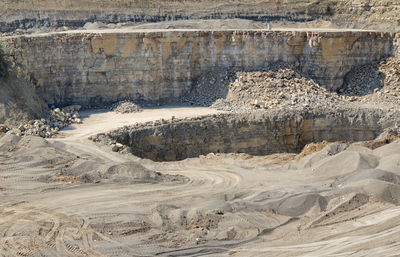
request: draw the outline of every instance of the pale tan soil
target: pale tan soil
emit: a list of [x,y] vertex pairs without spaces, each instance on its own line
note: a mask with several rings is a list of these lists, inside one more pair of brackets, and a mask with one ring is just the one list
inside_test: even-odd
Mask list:
[[268,25],[271,25],[271,31],[299,31],[322,32],[364,31],[376,31],[373,29],[364,29],[339,26],[331,22],[322,20],[316,20],[308,22],[273,21],[269,22],[261,22],[242,19],[225,19],[195,20],[184,20],[147,23],[137,25],[131,24],[104,24],[100,22],[88,23],[82,28],[74,29],[60,29],[54,30],[47,28],[38,29],[31,32],[34,35],[42,36],[54,33],[56,34],[69,33],[113,33],[146,32],[187,31],[238,31],[243,30],[248,31],[255,30],[259,31],[268,30]]
[[[113,33],[146,32],[153,32],[182,31],[182,32],[189,31],[242,31],[250,31],[254,30],[259,31],[269,31],[266,27],[264,29],[242,28],[222,28],[218,27],[208,28],[198,28],[186,29],[178,28],[174,29],[156,28],[148,28],[122,27],[124,28],[106,29],[102,29],[100,28],[96,29],[80,30],[82,29],[64,31],[60,32],[49,32],[52,34],[62,34],[69,33],[67,34],[80,33]],[[325,27],[317,28],[312,28],[292,27],[272,27],[271,31],[298,31],[321,32],[332,32],[355,31],[355,32],[360,31],[374,32],[375,30],[348,29],[342,28],[323,28]],[[49,35],[49,33],[38,33],[33,35],[42,36]]]
[[[65,129],[61,138],[51,140],[51,145],[43,139],[35,137],[26,137],[22,139],[8,135],[0,139],[0,256],[152,256],[156,254],[163,256],[340,256],[352,254],[356,256],[396,256],[400,249],[400,207],[399,180],[400,172],[400,141],[372,150],[357,146],[340,153],[319,152],[309,155],[297,162],[290,161],[295,156],[286,154],[257,157],[241,154],[213,154],[178,162],[158,163],[112,152],[106,147],[101,149],[86,139],[89,135],[113,129],[119,126],[163,118],[180,117],[214,113],[214,109],[202,108],[159,108],[130,114],[96,111],[82,113],[84,123]],[[97,182],[85,182],[79,174],[103,174],[104,166],[109,172],[111,167],[117,167],[114,177],[100,176]],[[357,171],[369,168],[386,170],[392,173],[378,179],[375,172],[363,174]],[[150,169],[161,172],[159,176],[133,163],[132,159]],[[130,179],[129,174],[137,178],[146,179],[146,183]],[[131,173],[123,173],[132,166]],[[187,180],[173,175],[183,175]],[[315,195],[321,199],[315,202]]]
[[92,23],[87,23],[84,28],[87,30],[110,29],[139,30],[166,29],[170,30],[179,29],[211,30],[237,30],[266,29],[270,24],[272,29],[309,29],[316,30],[320,29],[327,30],[331,30],[340,29],[340,31],[347,30],[351,30],[351,28],[346,28],[340,27],[331,22],[322,20],[316,20],[308,22],[273,21],[268,22],[264,22],[241,19],[212,19],[208,20],[196,19],[184,20],[170,21],[147,23],[137,25],[123,24],[108,24],[108,25],[96,22]]
[[192,19],[216,17],[222,19],[230,17],[255,19],[263,17],[273,19],[291,20],[296,19],[323,19],[339,23],[341,27],[352,27],[386,29],[395,30],[399,25],[398,13],[400,7],[398,1],[388,0],[305,0],[301,1],[295,0],[288,0],[236,1],[228,0],[210,1],[206,0],[200,1],[169,1],[165,0],[159,1],[124,0],[112,1],[86,0],[62,0],[58,1],[42,0],[32,0],[28,1],[18,0],[2,0],[0,4],[1,21],[6,21],[10,22],[27,18],[45,19],[49,17],[54,23],[58,20],[87,20],[94,17],[98,19],[115,22],[115,17],[124,19],[126,14],[139,16],[134,21],[144,21],[152,17],[157,20],[170,19],[175,20],[185,18]]
[[201,107],[164,107],[162,108],[147,108],[140,112],[136,113],[128,113],[122,114],[103,109],[84,111],[80,112],[81,117],[84,122],[81,124],[73,124],[60,133],[65,136],[65,140],[86,139],[90,136],[98,133],[112,130],[121,127],[154,120],[165,119],[170,119],[174,116],[176,118],[192,117],[202,115],[221,113],[221,111],[209,108]]

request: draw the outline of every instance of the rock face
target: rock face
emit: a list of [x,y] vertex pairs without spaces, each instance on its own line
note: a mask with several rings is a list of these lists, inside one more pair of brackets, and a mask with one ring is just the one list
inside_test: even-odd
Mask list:
[[391,127],[400,118],[400,113],[396,111],[397,119],[385,118],[384,110],[358,109],[352,109],[348,108],[329,111],[325,110],[282,112],[277,111],[266,113],[238,114],[224,114],[190,119],[167,121],[163,121],[130,127],[126,127],[106,134],[98,135],[93,141],[113,141],[131,147],[131,152],[139,157],[151,159],[155,161],[169,161],[180,160],[210,153],[246,153],[254,155],[263,155],[281,152],[298,152],[308,143],[326,140],[331,142],[343,140],[354,141],[371,140],[381,133],[384,128]]
[[394,55],[394,34],[373,32],[294,32],[257,30],[247,31],[203,31],[161,30],[156,32],[131,31],[93,33],[80,31],[28,36],[16,36],[3,38],[12,63],[18,68],[20,74],[29,80],[35,85],[37,93],[41,95],[48,104],[60,105],[79,104],[86,106],[100,105],[126,99],[142,102],[161,103],[173,102],[190,90],[195,80],[205,72],[231,69],[240,70],[261,70],[272,62],[278,61],[291,63],[322,85],[331,90],[335,90],[342,85],[344,76],[354,67]]
[[302,1],[294,0],[239,1],[235,0],[203,0],[199,1],[191,0],[182,1],[168,0],[156,0],[152,1],[138,0],[115,0],[111,1],[89,0],[65,0],[61,1],[39,0],[24,1],[20,0],[1,0],[0,5],[0,32],[7,32],[22,29],[37,28],[38,26],[57,27],[67,26],[72,27],[81,27],[87,22],[98,21],[108,23],[131,22],[149,22],[184,19],[208,19],[241,18],[266,21],[275,20],[306,20],[322,18],[329,19],[336,19],[346,25],[357,25],[363,27],[377,23],[381,24],[386,23],[398,27],[400,5],[397,1],[389,0],[351,0],[347,1],[337,0],[306,0]]
[[17,126],[22,122],[26,122],[31,119],[36,119],[45,116],[48,111],[46,104],[40,96],[35,93],[34,86],[23,78],[19,78],[14,72],[11,72],[7,78],[0,78],[0,124],[3,123],[11,127]]

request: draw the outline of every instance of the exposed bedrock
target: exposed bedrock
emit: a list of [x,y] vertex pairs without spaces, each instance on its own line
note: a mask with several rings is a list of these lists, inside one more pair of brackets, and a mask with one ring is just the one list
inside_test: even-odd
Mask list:
[[264,155],[281,152],[298,152],[308,143],[326,140],[331,142],[344,140],[352,142],[373,139],[385,128],[393,126],[400,116],[398,112],[385,116],[386,112],[381,110],[355,109],[344,109],[330,112],[312,111],[288,113],[276,111],[268,113],[238,114],[223,114],[191,119],[178,120],[167,122],[152,123],[119,129],[108,134],[113,140],[131,147],[134,155],[156,161],[167,161],[180,160],[210,153],[246,153],[254,155]]
[[91,33],[87,32],[72,32],[27,36],[3,37],[4,41],[12,62],[18,71],[35,85],[37,93],[41,95],[48,104],[60,105],[77,104],[93,106],[129,98],[133,100],[155,103],[173,102],[194,86],[194,82],[203,72],[229,69],[244,70],[262,70],[271,62],[281,61],[295,64],[301,71],[329,89],[335,90],[342,85],[344,76],[354,67],[384,58],[395,54],[394,40],[396,34],[375,32],[297,32],[254,30],[250,31],[204,31],[161,30],[150,32],[136,31]]
[[138,0],[116,0],[110,1],[88,0],[64,0],[60,1],[38,0],[32,0],[28,2],[21,0],[2,0],[0,4],[0,32],[6,32],[18,29],[36,28],[40,26],[57,27],[65,26],[72,27],[81,27],[87,22],[99,21],[107,23],[130,22],[153,22],[169,20],[189,19],[232,18],[243,18],[257,20],[275,20],[279,19],[296,20],[306,20],[323,16],[331,16],[335,3],[330,3],[326,0],[321,4],[315,4],[313,0],[306,0],[300,3],[295,0],[285,1],[284,5],[276,1],[248,1],[222,0],[217,1],[207,0],[198,1],[190,0],[183,1],[161,0],[150,1]]
[[155,0],[151,1],[137,0],[116,0],[110,1],[88,0],[64,0],[60,1],[40,0],[1,0],[0,5],[0,32],[8,32],[20,29],[26,29],[46,26],[51,27],[81,27],[87,22],[99,21],[107,23],[130,22],[151,22],[168,20],[191,19],[209,19],[240,18],[265,21],[276,20],[291,20],[300,21],[314,19],[333,19],[347,26],[357,25],[363,27],[377,23],[387,23],[398,27],[400,5],[397,1],[387,0],[350,0],[346,1],[338,0],[305,0],[301,1],[295,0],[265,0],[261,1],[213,0],[187,0],[183,1],[169,0]]

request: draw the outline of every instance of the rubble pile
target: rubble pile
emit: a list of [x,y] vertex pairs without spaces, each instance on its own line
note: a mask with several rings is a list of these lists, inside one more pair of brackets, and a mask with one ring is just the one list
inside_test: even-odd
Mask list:
[[312,80],[303,76],[298,72],[292,69],[283,68],[275,70],[250,72],[237,72],[235,81],[229,84],[229,91],[225,99],[218,99],[212,106],[218,109],[228,111],[239,111],[257,109],[261,109],[284,108],[288,109],[295,108],[310,108],[320,104],[327,108],[330,105],[337,104],[340,100],[336,93],[332,93]]
[[46,138],[54,137],[59,131],[61,129],[73,123],[82,123],[78,112],[81,107],[78,105],[71,105],[73,106],[68,106],[62,109],[58,108],[51,110],[50,115],[46,119],[44,118],[35,120],[31,120],[26,123],[21,125],[17,128],[11,130],[13,134],[20,135],[34,135]]
[[384,60],[366,65],[353,70],[346,75],[343,86],[336,92],[331,92],[308,77],[299,72],[296,65],[287,63],[272,63],[262,71],[220,72],[216,71],[203,74],[194,85],[190,93],[184,97],[184,102],[188,102],[193,105],[208,106],[224,111],[243,112],[266,109],[281,109],[285,110],[317,108],[334,108],[341,105],[361,105],[398,106],[400,101],[400,60],[391,57]]
[[88,137],[88,139],[94,142],[100,143],[102,145],[106,145],[110,147],[113,152],[118,152],[124,154],[130,154],[133,152],[132,151],[131,147],[129,147],[120,143],[115,139],[111,136],[111,133],[102,133]]
[[117,113],[133,113],[142,111],[142,108],[133,102],[131,101],[122,101],[118,102],[113,105],[112,104],[111,110],[112,110]]
[[210,71],[203,74],[195,81],[191,90],[187,94],[182,97],[182,102],[188,104],[196,106],[209,106],[213,104],[217,99],[221,98],[225,98],[228,92],[229,87],[229,83],[233,81],[236,74],[234,72],[223,70],[224,71],[217,70],[213,70],[215,71]]
[[396,58],[392,57],[384,60],[363,66],[350,72],[346,75],[343,87],[339,90],[339,94],[343,96],[354,96],[355,100],[364,103],[381,103],[398,105],[400,98],[400,61]]

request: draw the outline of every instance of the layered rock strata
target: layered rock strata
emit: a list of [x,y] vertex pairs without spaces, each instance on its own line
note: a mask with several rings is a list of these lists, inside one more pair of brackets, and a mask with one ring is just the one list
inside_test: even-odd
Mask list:
[[184,1],[160,0],[151,1],[135,0],[116,0],[110,1],[88,0],[62,0],[57,1],[43,0],[2,0],[0,4],[0,32],[6,32],[42,27],[81,27],[87,22],[101,21],[107,23],[134,22],[149,22],[185,19],[208,19],[241,18],[261,21],[282,20],[288,20],[301,21],[315,19],[323,19],[336,20],[348,26],[372,26],[376,23],[397,26],[399,21],[398,14],[400,6],[396,1],[386,0],[352,0],[348,1],[334,0],[306,0],[302,1],[292,0],[239,1],[233,0],[220,0],[216,1],[206,0],[199,1],[189,0]]
[[223,114],[189,119],[152,122],[135,126],[122,128],[115,131],[92,138],[95,141],[107,141],[111,140],[129,147],[134,155],[156,161],[173,161],[213,153],[246,153],[254,155],[264,155],[282,152],[298,152],[308,143],[326,140],[331,142],[344,140],[352,142],[374,139],[378,135],[386,128],[396,126],[395,122],[400,120],[400,115],[398,111],[386,117],[387,111],[376,109],[347,109],[325,110],[294,111],[290,113],[282,111],[276,111],[247,114]]
[[394,55],[396,51],[394,44],[395,35],[390,33],[370,32],[366,31],[340,32],[268,31],[264,30],[234,31],[203,31],[161,30],[149,32],[139,31],[116,31],[110,32],[85,32],[81,31],[25,36],[5,37],[1,39],[5,44],[11,61],[22,76],[29,80],[35,85],[36,91],[50,105],[59,105],[80,104],[84,106],[100,105],[126,99],[154,103],[166,103],[173,102],[189,91],[201,74],[211,70],[215,71],[236,70],[262,70],[273,62],[288,62],[330,90],[336,90],[342,85],[344,76],[354,67]]

